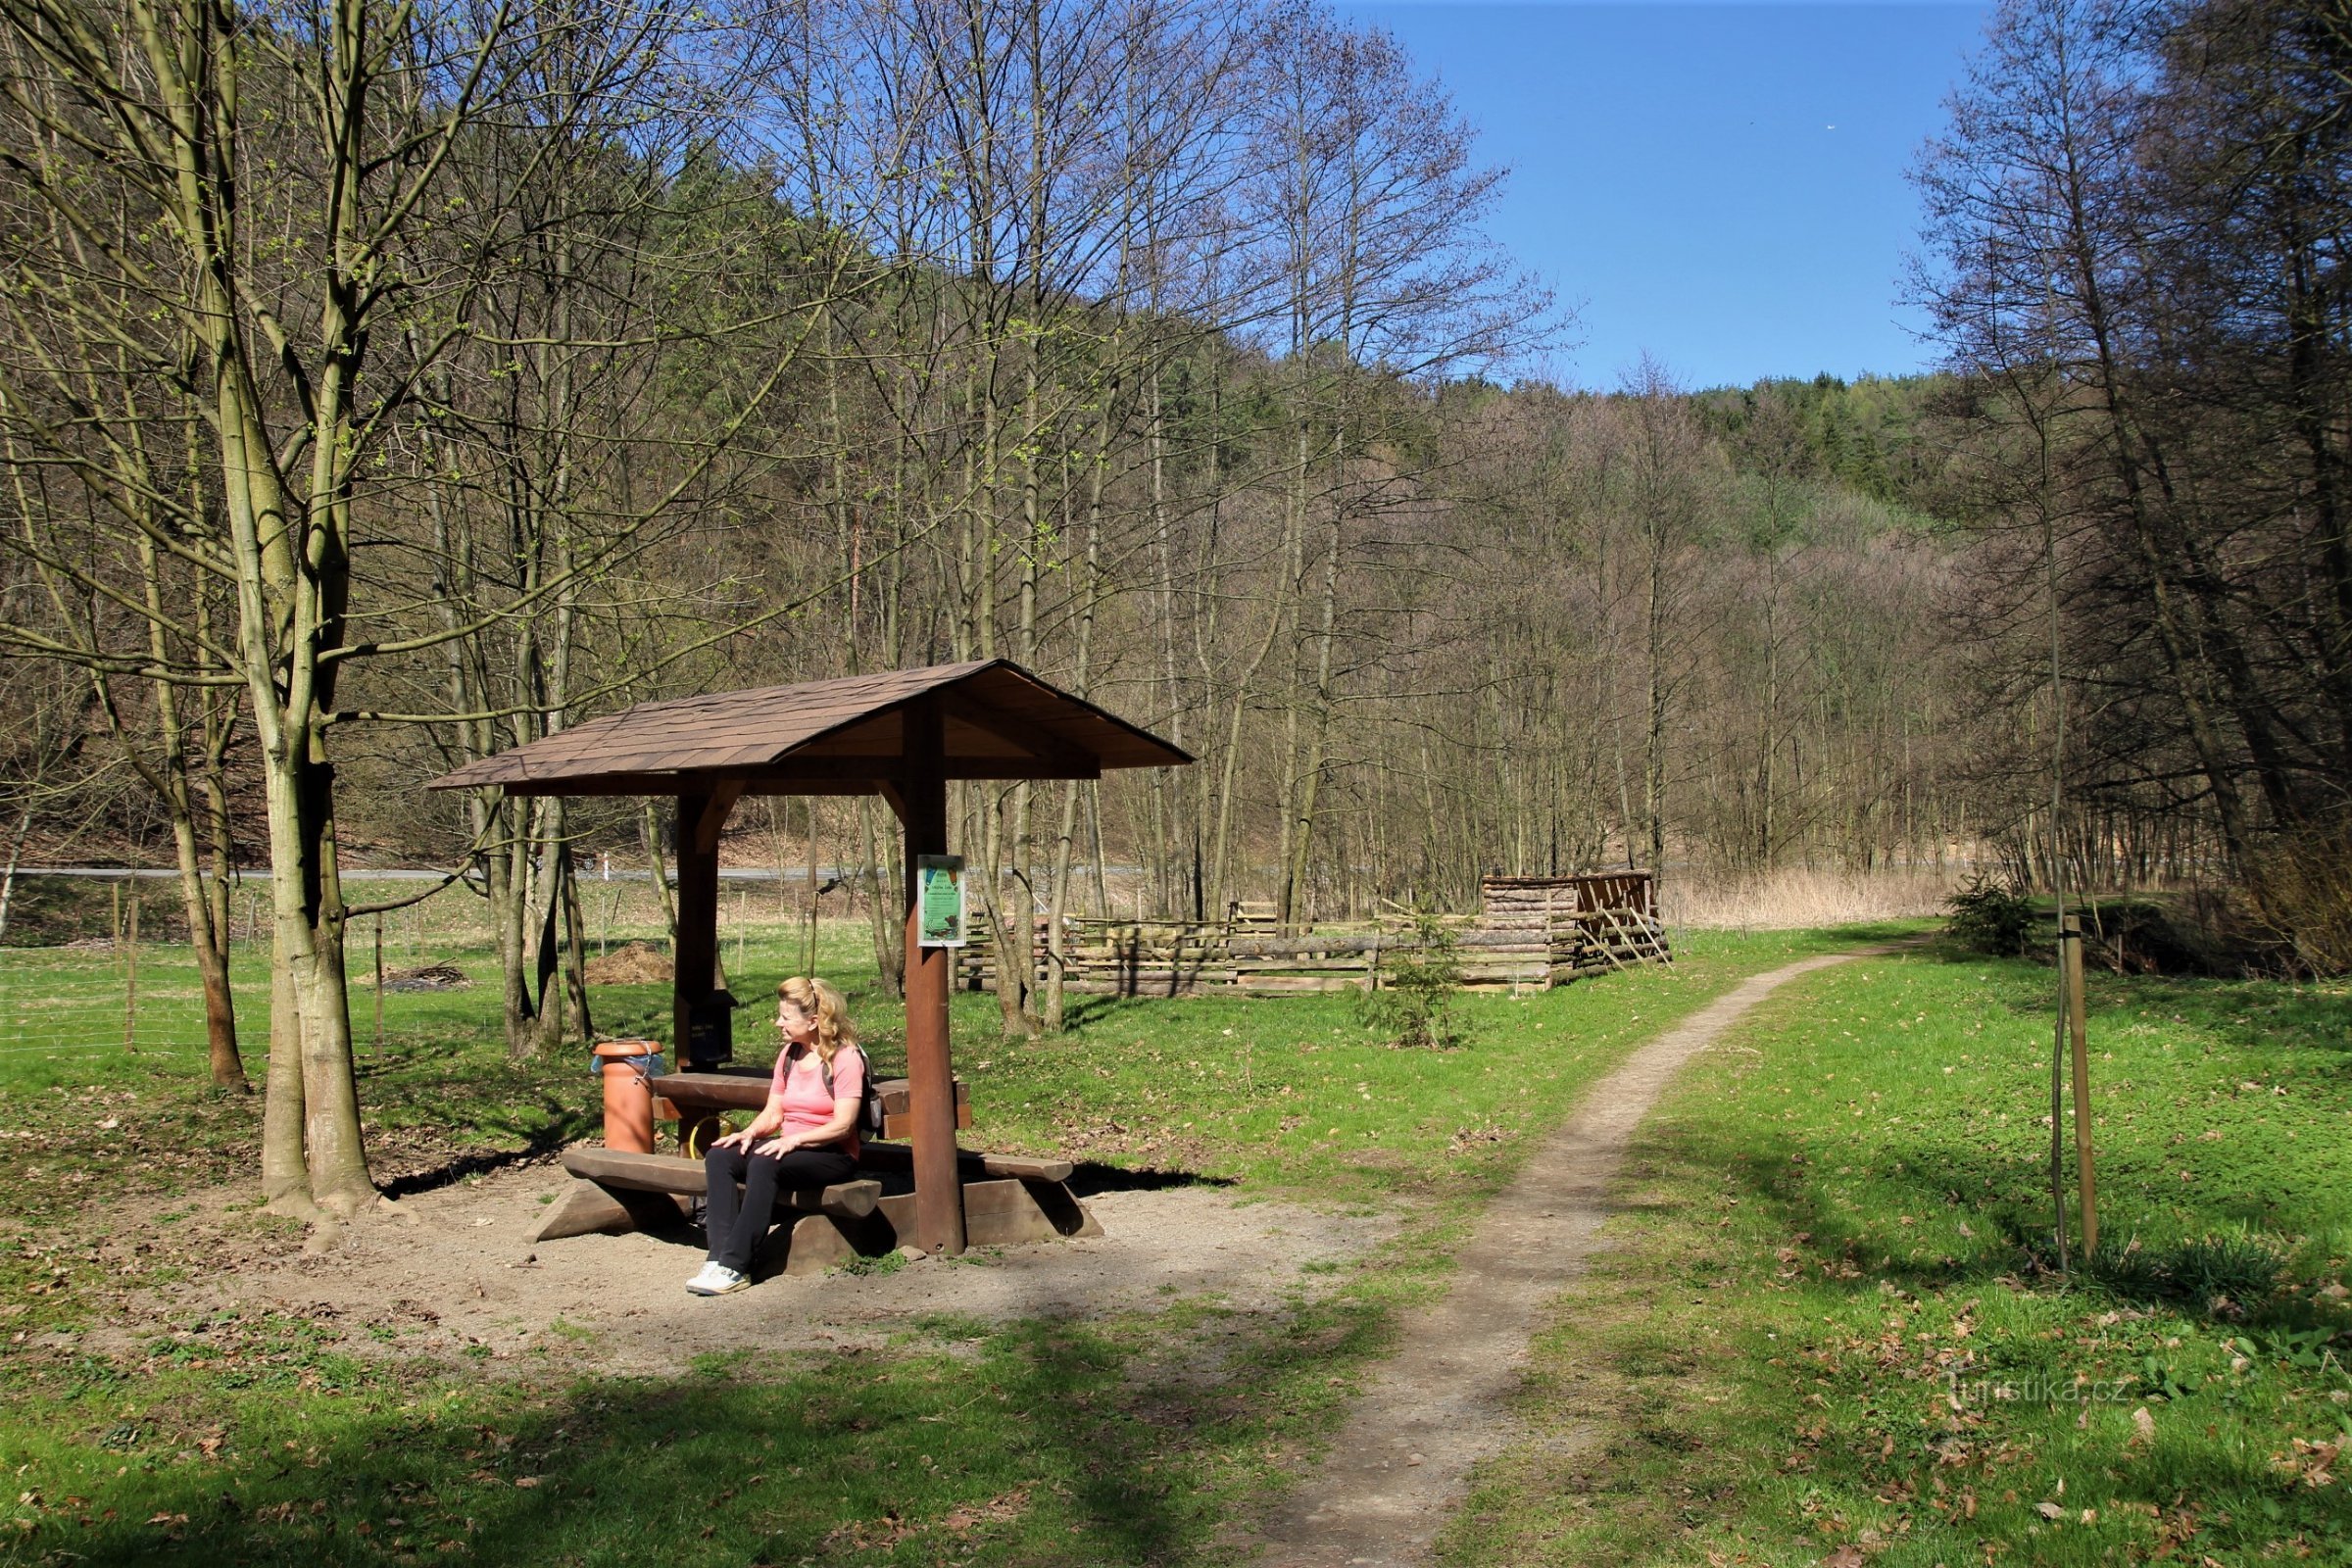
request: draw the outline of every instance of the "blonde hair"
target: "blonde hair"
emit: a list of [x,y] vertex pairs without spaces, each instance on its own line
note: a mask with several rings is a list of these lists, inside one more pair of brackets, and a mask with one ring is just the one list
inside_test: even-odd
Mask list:
[[778,986],[778,996],[815,1018],[817,1026],[813,1048],[820,1060],[829,1068],[841,1046],[858,1047],[857,1031],[848,1016],[845,998],[830,982],[818,978],[795,976],[784,980]]

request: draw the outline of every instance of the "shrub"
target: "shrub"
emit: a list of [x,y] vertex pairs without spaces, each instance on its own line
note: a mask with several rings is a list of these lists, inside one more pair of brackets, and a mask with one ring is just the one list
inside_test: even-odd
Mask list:
[[2261,932],[2292,953],[2294,970],[2324,976],[2352,972],[2352,822],[2341,821],[2281,836],[2257,858],[2249,879],[2255,922]]
[[1951,936],[1971,951],[1997,956],[2018,956],[2026,952],[2035,924],[2034,906],[2018,889],[1980,877],[1950,896],[1946,906],[1952,911],[1946,928]]
[[1394,1044],[1403,1047],[1448,1049],[1464,1043],[1467,1033],[1451,1007],[1463,978],[1457,938],[1432,911],[1415,911],[1412,949],[1382,953],[1373,974],[1373,989],[1364,995],[1358,1009],[1366,1024],[1389,1033]]

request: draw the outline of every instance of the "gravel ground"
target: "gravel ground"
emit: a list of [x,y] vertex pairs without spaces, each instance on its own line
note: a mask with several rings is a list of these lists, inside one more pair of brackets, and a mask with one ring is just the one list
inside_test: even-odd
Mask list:
[[976,1251],[961,1259],[926,1258],[886,1273],[765,1278],[751,1291],[714,1298],[690,1298],[681,1287],[703,1262],[696,1233],[582,1237],[537,1244],[531,1238],[570,1178],[552,1165],[499,1171],[391,1204],[347,1226],[331,1250],[303,1251],[285,1235],[237,1245],[240,1217],[226,1212],[227,1194],[190,1218],[212,1265],[193,1281],[126,1301],[126,1319],[186,1320],[206,1311],[270,1311],[348,1323],[355,1350],[371,1343],[360,1330],[370,1324],[398,1327],[401,1352],[450,1353],[479,1344],[506,1360],[556,1334],[572,1368],[620,1373],[670,1374],[695,1352],[879,1343],[915,1320],[941,1314],[999,1321],[1027,1316],[1097,1317],[1161,1309],[1179,1299],[1208,1298],[1242,1310],[1269,1310],[1299,1291],[1316,1295],[1340,1275],[1306,1268],[1355,1256],[1395,1232],[1395,1220],[1323,1213],[1282,1202],[1245,1201],[1209,1185],[1103,1193],[1085,1200],[1106,1234],[1098,1238]]

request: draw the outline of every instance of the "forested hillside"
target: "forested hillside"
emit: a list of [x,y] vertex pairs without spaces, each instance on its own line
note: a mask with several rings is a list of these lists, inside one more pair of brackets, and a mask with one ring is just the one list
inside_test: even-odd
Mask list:
[[[312,145],[295,117],[214,125],[295,172],[263,211],[186,216],[299,223],[349,178],[380,211],[343,284],[258,254],[237,288],[297,299],[209,344],[200,289],[129,343],[91,329],[89,311],[147,289],[170,246],[151,225],[89,241],[42,199],[107,175],[73,150],[106,119],[58,77],[20,110],[41,157],[14,223],[20,268],[58,293],[60,311],[30,318],[12,448],[46,547],[19,551],[16,641],[33,727],[20,766],[34,844],[80,830],[109,852],[169,816],[186,776],[197,842],[219,836],[208,797],[230,801],[229,857],[265,855],[268,791],[241,684],[299,702],[302,621],[318,623],[311,748],[334,767],[335,836],[369,855],[456,864],[469,847],[519,934],[549,898],[549,843],[630,844],[641,824],[611,809],[424,801],[416,785],[452,764],[645,697],[959,658],[1008,656],[1172,737],[1201,760],[1178,774],[965,801],[965,836],[995,863],[1033,867],[1011,897],[1067,902],[1056,851],[1149,866],[1158,907],[1199,910],[1265,895],[1301,919],[1389,895],[1460,900],[1480,872],[1662,858],[1734,866],[1932,854],[1964,829],[1935,758],[1936,551],[1886,510],[1918,486],[1914,391],[1878,383],[1683,398],[1662,369],[1596,396],[1510,380],[1520,353],[1571,330],[1479,235],[1495,180],[1443,98],[1386,39],[1314,15],[1150,11],[993,18],[974,39],[934,12],[640,21],[637,31],[449,36],[500,93],[453,120],[409,105],[376,131],[388,145],[447,135],[428,188]],[[235,642],[240,497],[221,469],[219,375],[226,366],[279,447],[342,454],[327,473],[291,462],[270,482],[308,510],[340,578],[305,609],[297,571],[267,655]],[[245,35],[240,70],[267,97],[335,40]],[[124,786],[105,818],[40,802],[95,767]],[[16,37],[28,63],[78,59],[64,11]],[[391,54],[354,66],[387,95],[425,65]],[[694,61],[692,82],[630,74],[631,49]],[[175,221],[175,189],[131,181],[120,199]],[[837,855],[872,835],[872,809],[822,825]],[[317,404],[349,365],[340,412]]]

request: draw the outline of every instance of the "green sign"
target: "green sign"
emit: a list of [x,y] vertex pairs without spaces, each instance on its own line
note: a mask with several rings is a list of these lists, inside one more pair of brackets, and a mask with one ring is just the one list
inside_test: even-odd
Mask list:
[[922,947],[960,947],[966,944],[963,881],[964,860],[958,856],[917,856],[918,945]]

